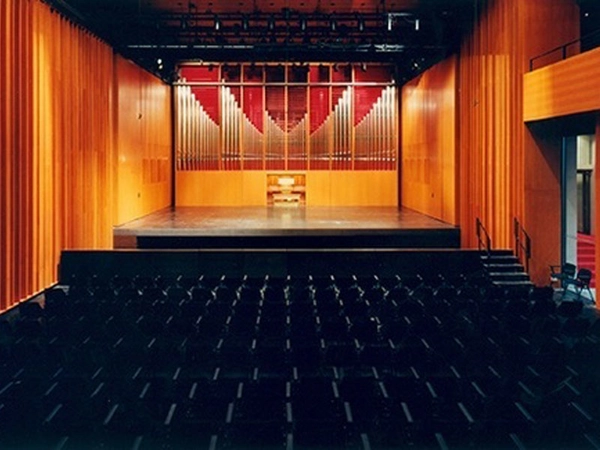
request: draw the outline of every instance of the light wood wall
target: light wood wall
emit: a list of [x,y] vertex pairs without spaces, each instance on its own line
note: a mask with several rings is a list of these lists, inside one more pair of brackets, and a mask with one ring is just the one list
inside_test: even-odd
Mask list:
[[[560,200],[554,197],[555,188],[547,189],[549,184],[556,183],[551,170],[540,172],[537,165],[556,148],[555,143],[541,149],[526,133],[523,117],[523,77],[528,68],[530,58],[578,37],[578,8],[575,0],[558,0],[550,2],[525,2],[518,0],[490,0],[485,7],[481,1],[474,4],[480,9],[475,13],[473,30],[464,41],[461,48],[459,70],[459,130],[460,222],[463,247],[477,247],[475,220],[478,216],[487,227],[496,247],[513,248],[512,221],[515,216],[523,223],[533,239],[534,245],[531,272],[534,281],[543,284],[548,282],[548,264],[559,262],[559,254],[548,255],[539,249],[560,242],[559,223],[553,223],[556,212],[550,212],[547,220],[540,221],[548,207],[560,208]],[[534,190],[540,202],[525,201]]]
[[[117,182],[119,157],[126,157],[131,151],[117,152],[116,126],[115,63],[112,49],[85,30],[53,11],[40,0],[1,0],[0,8],[0,311],[7,308],[52,284],[57,278],[57,266],[61,250],[110,248],[112,244],[112,227],[117,221]],[[140,149],[157,136],[160,131],[156,130],[137,141]],[[137,128],[130,129],[123,122],[119,142],[123,142],[125,133],[138,133]],[[143,163],[130,171],[143,173]],[[140,85],[150,81],[139,75]],[[156,127],[156,123],[147,123],[147,128]]]
[[117,93],[116,111],[117,133],[117,213],[116,224],[121,224],[148,214],[154,211],[170,206],[172,173],[171,160],[172,145],[171,108],[171,88],[158,79],[126,59],[116,55],[115,77]]
[[456,134],[456,57],[452,56],[406,84],[402,90],[402,126],[401,201],[403,206],[452,224],[457,224],[457,212],[458,200],[456,196],[457,171]]
[[524,104],[524,120],[532,121],[600,110],[600,90],[598,86],[600,78],[600,48],[587,52],[525,74],[524,79],[524,96],[527,100]]
[[[267,174],[272,173],[287,173],[283,171],[277,172],[257,171],[178,171],[176,179],[176,206],[267,206]],[[306,206],[398,206],[397,185],[397,171],[306,171],[306,194]]]
[[0,9],[0,46],[2,50],[0,65],[2,140],[0,178],[1,187],[0,222],[0,309],[4,309],[51,284],[55,280],[59,254],[62,249],[84,248],[105,248],[111,245],[113,186],[113,154],[112,97],[113,53],[108,46],[54,12],[39,1],[3,0]]

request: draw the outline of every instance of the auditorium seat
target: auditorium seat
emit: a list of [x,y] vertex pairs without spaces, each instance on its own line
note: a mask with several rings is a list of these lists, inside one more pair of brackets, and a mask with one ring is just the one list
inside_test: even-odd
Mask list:
[[[484,288],[467,277],[458,280],[429,274],[424,276],[366,277],[192,277],[186,281],[169,277],[76,278],[77,287],[55,287],[45,293],[45,303],[25,305],[14,318],[0,321],[0,347],[5,357],[0,364],[0,431],[14,434],[12,443],[0,434],[0,446],[38,444],[45,448],[85,448],[91,441],[106,448],[238,448],[252,445],[258,448],[352,448],[366,449],[417,448],[550,448],[574,442],[582,449],[593,448],[600,406],[596,382],[599,326],[581,310],[554,309],[552,300],[537,292],[526,298]],[[17,419],[28,416],[28,429]],[[25,436],[30,429],[36,430],[30,439]]]

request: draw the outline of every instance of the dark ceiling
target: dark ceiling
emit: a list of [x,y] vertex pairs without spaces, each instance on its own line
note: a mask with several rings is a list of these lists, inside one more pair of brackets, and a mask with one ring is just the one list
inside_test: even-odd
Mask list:
[[177,63],[184,60],[257,62],[262,61],[317,62],[391,62],[396,65],[398,82],[407,80],[455,50],[462,34],[471,25],[475,5],[486,0],[253,0],[229,0],[46,0],[53,6],[81,23],[115,47],[117,51],[166,79],[171,76]]

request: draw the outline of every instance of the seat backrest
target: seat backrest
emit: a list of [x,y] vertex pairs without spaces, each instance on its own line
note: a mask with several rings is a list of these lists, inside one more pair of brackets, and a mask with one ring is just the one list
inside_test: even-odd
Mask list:
[[577,277],[578,281],[587,286],[590,282],[592,277],[592,274],[590,270],[585,268],[581,268],[578,272]]
[[575,278],[576,271],[576,267],[574,264],[570,263],[565,263],[562,267],[562,275],[567,277],[574,278]]

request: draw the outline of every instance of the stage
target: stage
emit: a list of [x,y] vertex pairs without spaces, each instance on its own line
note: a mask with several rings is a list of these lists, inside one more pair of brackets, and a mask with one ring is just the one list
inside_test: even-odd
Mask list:
[[137,248],[146,249],[290,249],[406,248],[460,248],[460,232],[459,228],[407,209],[398,209],[394,207],[179,207],[174,209],[165,209],[114,228],[113,235],[115,249]]

